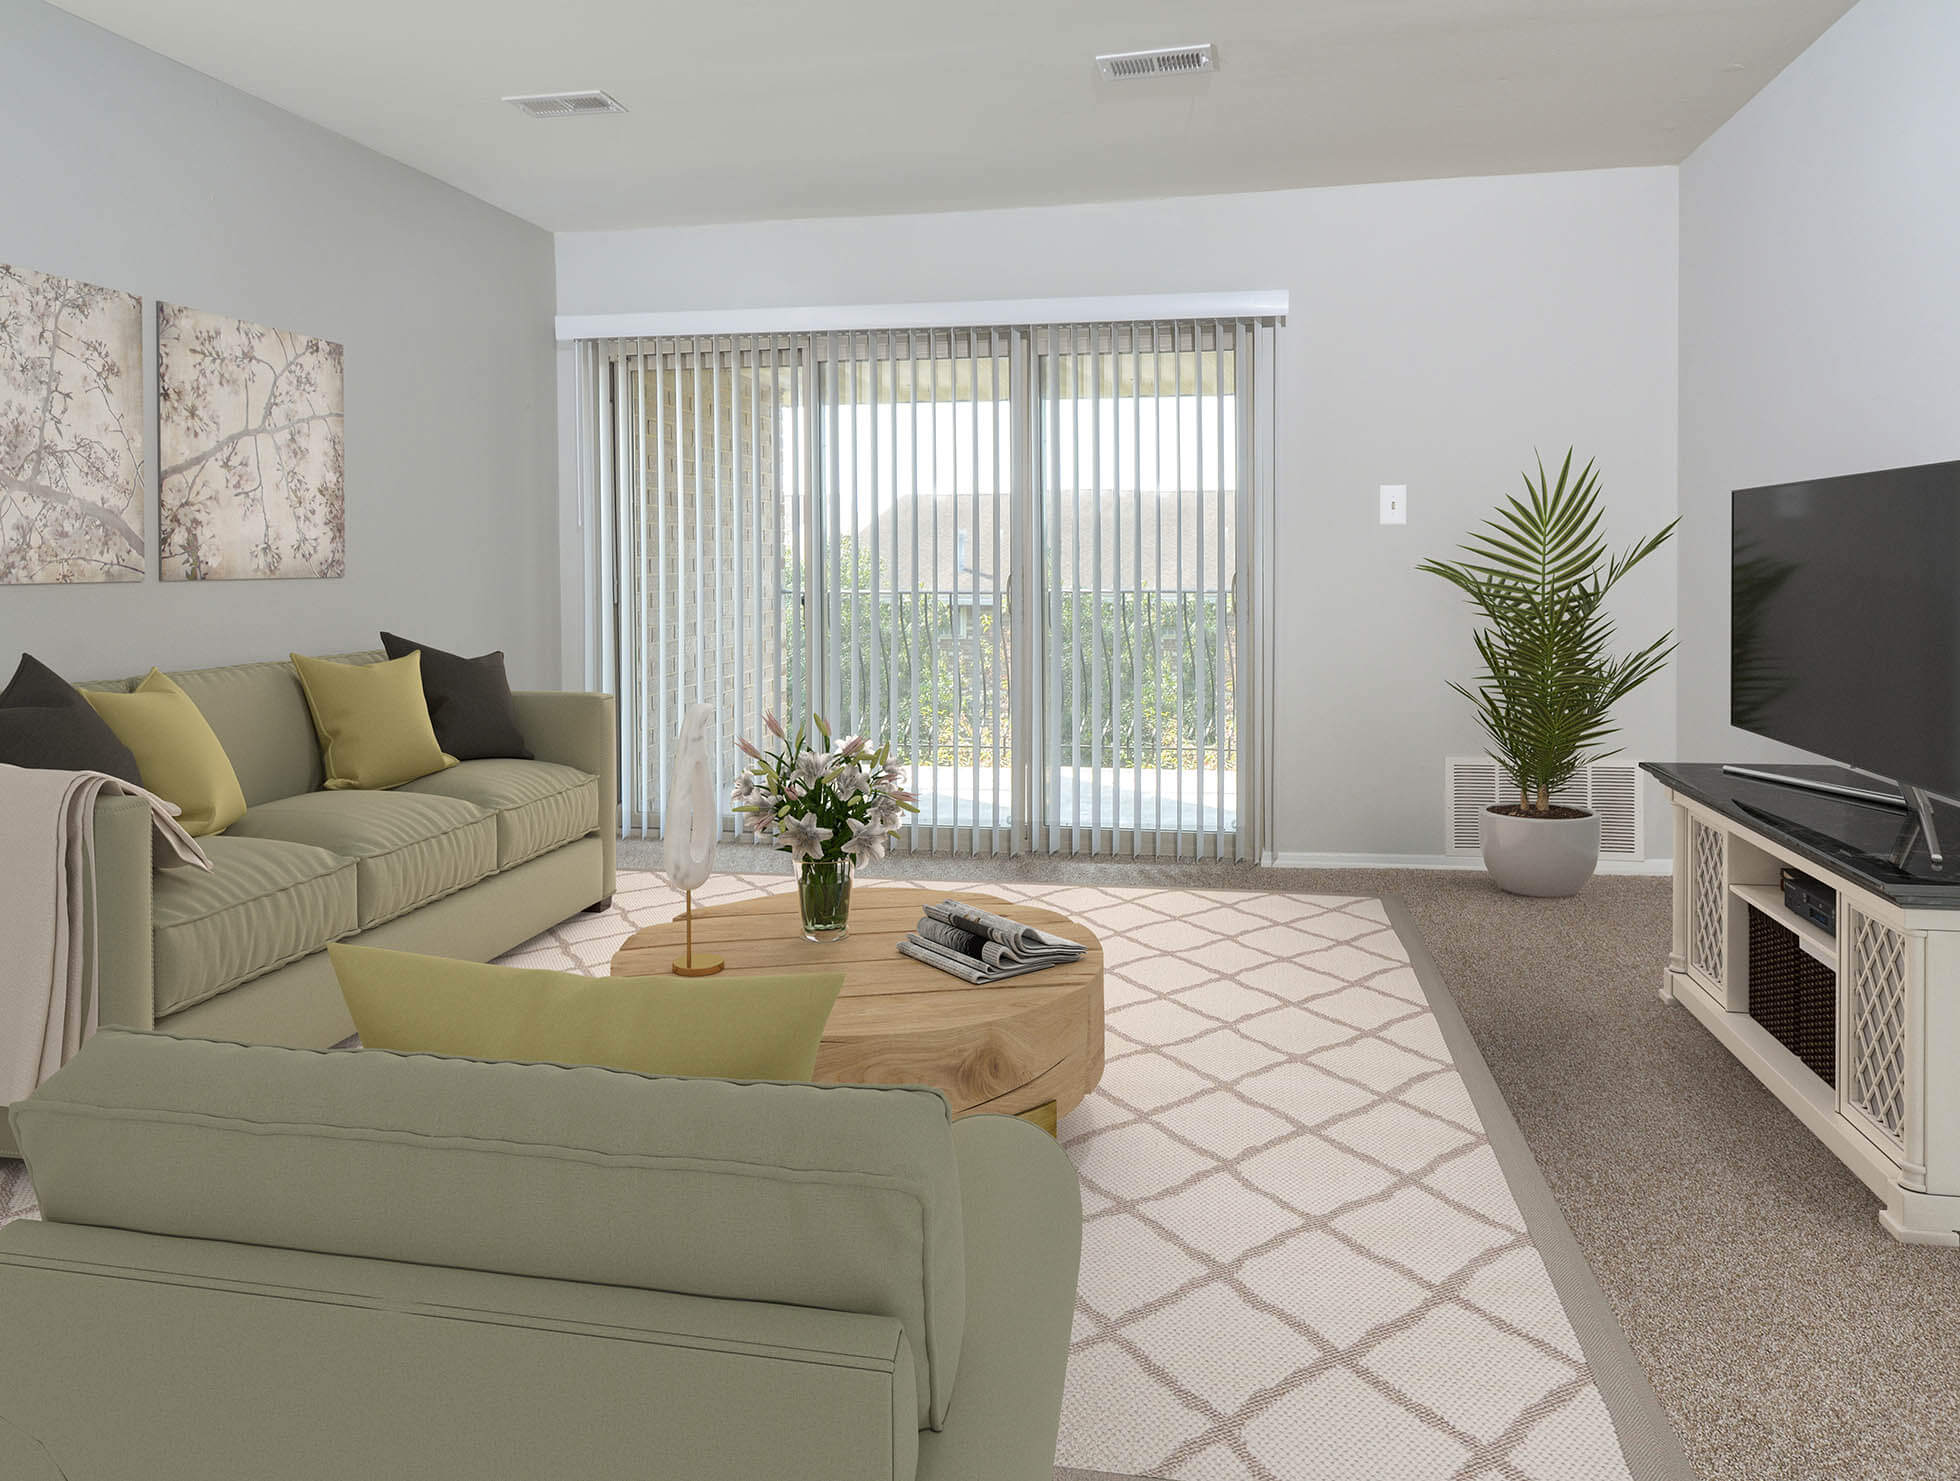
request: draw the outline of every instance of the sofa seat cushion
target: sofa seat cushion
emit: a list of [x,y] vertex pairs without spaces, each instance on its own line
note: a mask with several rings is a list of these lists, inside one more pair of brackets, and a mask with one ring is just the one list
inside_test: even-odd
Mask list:
[[495,818],[486,810],[459,798],[376,791],[343,790],[308,793],[252,807],[230,830],[230,836],[275,839],[322,848],[357,862],[358,929],[369,929],[474,883],[496,871],[497,838]]
[[217,836],[202,841],[213,868],[157,870],[153,885],[155,1007],[159,1019],[323,948],[357,929],[356,861],[320,847],[264,838]]
[[398,792],[463,799],[496,815],[497,869],[505,870],[593,832],[598,827],[598,779],[589,773],[564,765],[530,760],[486,759],[464,762],[452,768],[404,784]]

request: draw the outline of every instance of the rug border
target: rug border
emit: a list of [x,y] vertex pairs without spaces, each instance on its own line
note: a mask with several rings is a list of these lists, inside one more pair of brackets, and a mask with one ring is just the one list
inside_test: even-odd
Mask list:
[[1411,967],[1422,988],[1538,1252],[1572,1324],[1615,1429],[1633,1481],[1697,1481],[1682,1446],[1552,1192],[1409,910],[1395,894],[1378,895],[1391,926],[1408,951]]

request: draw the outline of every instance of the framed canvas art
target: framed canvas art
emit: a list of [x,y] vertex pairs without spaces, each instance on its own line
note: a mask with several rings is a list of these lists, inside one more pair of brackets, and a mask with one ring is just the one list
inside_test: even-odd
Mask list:
[[339,344],[214,313],[158,303],[158,358],[161,575],[170,580],[329,578],[344,575],[343,352]]
[[51,584],[142,580],[146,570],[146,478],[140,298],[121,291],[17,266],[0,265],[0,584]]

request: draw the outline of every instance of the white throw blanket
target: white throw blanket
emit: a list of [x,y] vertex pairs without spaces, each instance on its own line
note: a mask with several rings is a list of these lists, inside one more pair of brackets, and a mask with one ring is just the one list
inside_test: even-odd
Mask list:
[[155,867],[212,867],[201,846],[174,820],[175,806],[144,790],[105,773],[38,770],[0,764],[0,1106],[25,1097],[73,1055],[98,1024],[97,964],[83,915],[94,885],[93,814],[97,797],[104,792],[142,797],[151,805]]

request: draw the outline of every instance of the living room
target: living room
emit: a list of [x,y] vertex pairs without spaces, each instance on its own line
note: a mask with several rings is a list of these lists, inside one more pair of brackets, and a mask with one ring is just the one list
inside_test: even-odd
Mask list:
[[[1162,6],[970,13],[346,4],[327,11],[226,0],[0,0],[0,131],[12,200],[0,251],[0,780],[9,971],[0,1017],[0,1477],[433,1475],[1899,1477],[1960,1475],[1949,1383],[1960,1179],[1940,834],[1960,839],[1945,696],[1960,306],[1952,287],[1960,13],[1938,0]],[[1835,633],[1837,683],[1799,713],[1784,662]],[[1835,586],[1762,564],[1799,531]]]

